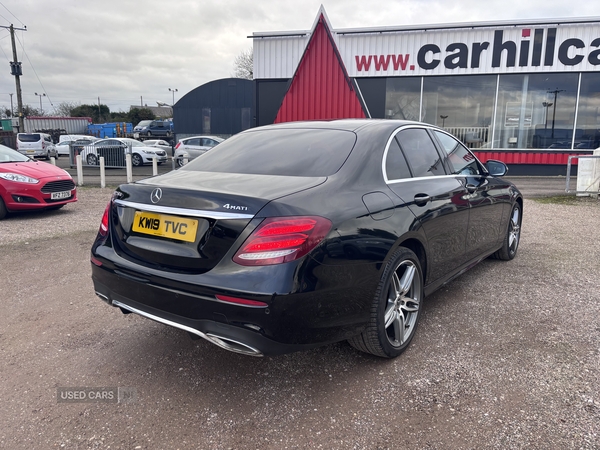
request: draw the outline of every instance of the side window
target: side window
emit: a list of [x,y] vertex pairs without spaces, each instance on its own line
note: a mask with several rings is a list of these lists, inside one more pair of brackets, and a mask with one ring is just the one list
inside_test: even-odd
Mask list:
[[435,134],[444,149],[448,155],[448,159],[454,174],[467,175],[480,175],[480,170],[475,158],[459,141],[448,135],[439,131],[435,131]]
[[190,145],[199,146],[200,144],[200,139],[194,138],[196,139],[191,139],[185,142],[186,145]]
[[411,128],[401,131],[397,136],[398,141],[408,162],[409,166],[414,177],[425,177],[430,176],[445,175],[444,166],[432,140],[425,129],[415,128]]
[[410,178],[411,176],[406,160],[396,140],[397,139],[392,139],[387,154],[385,164],[386,176],[388,181]]

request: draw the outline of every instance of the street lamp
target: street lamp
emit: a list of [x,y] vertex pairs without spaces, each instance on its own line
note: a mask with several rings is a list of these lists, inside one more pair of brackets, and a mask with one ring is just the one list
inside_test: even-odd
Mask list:
[[172,92],[172,98],[173,96],[172,105],[174,105],[174,98],[175,92],[178,92],[178,89],[174,88],[176,89],[168,88],[169,91]]
[[[566,90],[557,88],[557,89],[552,90],[548,89],[547,92],[549,94],[554,94],[553,110],[552,127],[551,138],[554,139],[555,121],[556,107],[557,101],[557,97],[560,92],[565,92]],[[549,104],[552,105],[552,103]]]
[[542,104],[545,109],[545,130],[547,130],[548,114],[548,108],[554,104],[553,102],[542,102]]
[[441,118],[443,122],[442,127],[443,129],[445,126],[445,119],[449,118],[448,117],[448,115],[440,115],[440,119]]
[[44,93],[38,94],[36,91],[35,95],[40,97],[40,115],[43,115],[42,98],[46,96],[46,94]]

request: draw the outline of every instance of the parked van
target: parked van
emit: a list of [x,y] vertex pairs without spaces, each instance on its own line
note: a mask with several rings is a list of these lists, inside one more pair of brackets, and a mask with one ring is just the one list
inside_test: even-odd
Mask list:
[[143,120],[137,124],[133,130],[134,136],[135,138],[143,136],[149,137],[152,136],[163,136],[168,137],[172,136],[173,132],[173,121],[153,120]]
[[18,151],[23,154],[32,158],[41,158],[50,159],[51,156],[58,157],[57,152],[50,135],[43,133],[18,133],[16,141]]

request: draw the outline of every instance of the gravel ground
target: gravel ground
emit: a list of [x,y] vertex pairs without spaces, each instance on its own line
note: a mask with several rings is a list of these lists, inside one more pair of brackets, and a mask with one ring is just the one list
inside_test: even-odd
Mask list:
[[[411,347],[400,357],[390,362],[359,353],[345,343],[273,358],[252,358],[225,352],[206,342],[190,340],[184,332],[132,315],[124,316],[95,297],[90,279],[89,250],[112,189],[80,188],[79,201],[58,211],[12,216],[0,222],[0,296],[4,304],[0,322],[0,448],[17,449],[281,449],[285,448],[368,449],[595,449],[600,448],[600,226],[599,201],[573,198],[548,202],[525,200],[522,240],[517,258],[509,263],[489,259],[426,299],[419,329]],[[112,386],[135,388],[135,400],[129,403],[57,403],[57,387],[107,387]]]

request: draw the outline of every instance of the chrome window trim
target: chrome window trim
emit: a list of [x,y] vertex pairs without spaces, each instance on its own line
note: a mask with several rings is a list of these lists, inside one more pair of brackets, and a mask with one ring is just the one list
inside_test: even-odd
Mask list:
[[384,180],[385,184],[390,184],[402,181],[411,180],[424,179],[437,178],[449,175],[443,175],[427,177],[413,177],[405,179],[394,179],[390,180],[387,176],[386,165],[387,157],[390,145],[392,141],[398,133],[404,130],[413,128],[417,129],[432,130],[440,130],[437,127],[420,124],[406,124],[408,125],[403,125],[394,130],[391,135],[386,144],[386,147],[383,155],[381,167]]
[[255,216],[252,214],[245,214],[224,212],[201,210],[195,210],[191,209],[170,207],[158,205],[152,205],[116,199],[114,202],[119,205],[145,211],[175,215],[196,217],[201,218],[206,218],[218,220],[241,219],[251,219]]
[[414,177],[402,179],[393,180],[385,181],[388,185],[407,182],[412,182],[422,180],[442,179],[453,178],[464,178],[466,175],[452,174],[445,175],[436,176],[418,177]]
[[425,124],[408,124],[399,127],[392,133],[386,144],[386,147],[383,155],[381,167],[385,184],[394,184],[403,182],[419,180],[436,179],[452,177],[458,178],[459,177],[464,177],[464,175],[456,174],[451,174],[423,177],[413,177],[402,179],[388,179],[387,175],[386,166],[387,157],[390,145],[392,141],[398,133],[406,129],[413,128],[437,131],[448,135],[461,144],[479,163],[485,172],[479,175],[483,177],[489,175],[485,169],[485,165],[481,163],[475,154],[450,133],[440,128]]

